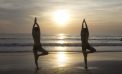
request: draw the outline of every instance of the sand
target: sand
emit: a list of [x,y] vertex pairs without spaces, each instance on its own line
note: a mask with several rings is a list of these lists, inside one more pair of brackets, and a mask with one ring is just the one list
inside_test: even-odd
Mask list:
[[41,56],[39,59],[39,65],[40,69],[37,71],[36,71],[34,62],[33,53],[27,52],[26,53],[22,52],[23,53],[0,53],[0,74],[122,74],[122,52],[98,52],[91,54],[88,55],[88,62],[89,70],[87,71],[85,71],[84,66],[82,53],[76,52],[71,52],[67,53],[61,52],[51,52],[49,55],[45,56]]

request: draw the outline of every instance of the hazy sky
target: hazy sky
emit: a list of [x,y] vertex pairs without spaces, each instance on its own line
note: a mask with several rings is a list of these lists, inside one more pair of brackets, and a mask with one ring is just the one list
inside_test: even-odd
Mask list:
[[[49,34],[47,33],[54,34],[60,33],[75,34],[79,34],[80,32],[82,22],[83,18],[86,18],[87,23],[89,27],[91,34],[108,34],[108,35],[122,34],[122,0],[0,0],[0,33],[31,33],[32,25],[33,25],[34,17],[36,17],[38,18],[38,22],[41,28],[41,31],[45,34]],[[59,23],[54,23],[53,19],[54,13],[58,10],[63,10],[68,11],[69,19],[65,25],[61,26],[61,23],[59,26]]]

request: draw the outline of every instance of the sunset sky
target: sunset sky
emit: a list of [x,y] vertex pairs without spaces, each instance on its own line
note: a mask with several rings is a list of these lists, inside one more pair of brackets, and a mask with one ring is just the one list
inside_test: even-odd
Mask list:
[[108,35],[121,35],[122,33],[122,0],[0,0],[0,33],[31,33],[32,27],[34,21],[34,17],[37,17],[39,25],[40,25],[42,33],[45,34],[56,34],[60,33],[73,34],[79,34],[80,32],[82,22],[84,18],[85,18],[90,30],[91,35],[92,34],[96,34],[101,35],[103,34]]

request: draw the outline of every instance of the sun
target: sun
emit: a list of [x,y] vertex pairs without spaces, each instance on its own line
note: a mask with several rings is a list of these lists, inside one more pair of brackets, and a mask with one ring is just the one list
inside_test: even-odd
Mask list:
[[66,10],[56,10],[55,12],[54,10],[52,17],[53,15],[53,19],[52,19],[55,23],[59,25],[63,25],[67,24],[68,20],[69,22],[70,15],[69,17],[69,12]]

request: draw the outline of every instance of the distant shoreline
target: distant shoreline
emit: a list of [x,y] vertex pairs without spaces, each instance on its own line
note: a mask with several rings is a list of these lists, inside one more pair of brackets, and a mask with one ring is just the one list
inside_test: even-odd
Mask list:
[[[31,53],[33,51],[0,51],[0,53]],[[54,53],[58,52],[62,52],[71,53],[69,52],[74,53],[81,53],[82,51],[48,51],[48,52],[53,53],[54,52]],[[108,52],[122,52],[122,51],[98,51],[94,53]]]

